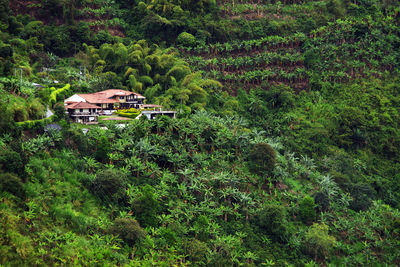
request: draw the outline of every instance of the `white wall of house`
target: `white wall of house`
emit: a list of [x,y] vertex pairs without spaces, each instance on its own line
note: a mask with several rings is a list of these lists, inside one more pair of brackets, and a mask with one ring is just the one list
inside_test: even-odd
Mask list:
[[64,100],[64,102],[86,102],[86,100],[82,97],[76,94],[75,94],[70,97]]
[[96,112],[97,112],[97,109],[81,109],[77,108],[79,109],[73,109],[73,113],[79,113],[83,112],[86,113],[93,112],[91,113]]

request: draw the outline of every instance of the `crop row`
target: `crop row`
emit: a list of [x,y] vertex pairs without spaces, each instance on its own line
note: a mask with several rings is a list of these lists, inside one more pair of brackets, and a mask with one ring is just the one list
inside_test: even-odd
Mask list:
[[219,5],[227,3],[244,4],[254,4],[258,5],[265,4],[278,4],[278,2],[284,5],[298,4],[302,4],[304,3],[314,1],[312,0],[218,0],[217,3]]
[[88,25],[92,27],[101,26],[106,26],[104,25],[111,26],[119,26],[124,25],[125,21],[121,19],[117,18],[112,18],[114,19],[106,20],[97,20],[88,22]]
[[284,37],[280,36],[270,36],[259,39],[248,40],[240,41],[235,41],[223,43],[207,44],[200,45],[193,47],[181,47],[180,50],[185,53],[194,54],[210,54],[217,55],[221,53],[242,52],[254,52],[258,50],[263,50],[285,48],[298,48],[307,37],[302,33],[298,33],[291,36]]
[[97,18],[114,17],[118,17],[121,15],[119,10],[115,9],[116,8],[105,6],[101,6],[103,7],[95,8],[87,7],[78,10],[78,16],[81,18]]
[[297,16],[301,14],[308,14],[312,13],[317,12],[319,6],[313,4],[317,2],[312,2],[305,4],[299,5],[297,4],[281,6],[283,5],[269,4],[259,5],[246,3],[244,4],[233,4],[230,2],[220,6],[220,8],[223,14],[232,15],[236,15],[249,13],[256,12],[261,12],[271,14],[279,14],[280,16],[284,15]]
[[[208,73],[208,77],[220,80],[225,85],[223,86],[234,94],[238,88],[244,88],[248,91],[251,87],[264,85],[264,87],[274,83],[277,83],[289,85],[294,89],[298,91],[299,90],[307,89],[309,80],[308,72],[304,69],[299,68],[292,72],[286,72],[282,70],[278,70],[250,71],[244,74],[231,74],[222,72],[212,71]],[[363,78],[372,76],[375,77],[382,77],[382,72],[374,70],[365,69],[356,69],[352,76],[348,72],[342,71],[324,71],[318,74],[323,81],[336,82],[347,82],[355,78]]]
[[271,86],[272,85],[279,84],[283,84],[288,85],[297,92],[308,89],[309,81],[307,76],[303,79],[298,81],[293,81],[282,79],[270,79],[268,82],[264,81],[258,81],[246,82],[234,80],[224,81],[223,83],[225,91],[226,89],[230,94],[234,95],[238,95],[237,94],[238,89],[245,89],[248,93],[252,88],[256,87],[260,87],[260,88],[268,90]]
[[204,59],[201,57],[190,57],[185,60],[190,64],[194,66],[199,69],[209,69],[207,70],[215,69],[231,71],[246,68],[257,68],[266,67],[272,65],[276,65],[284,67],[287,67],[303,65],[304,60],[304,56],[300,53],[295,53],[291,54],[287,53],[285,54],[270,52],[266,52],[250,56],[236,57],[216,57],[209,59]]
[[242,73],[231,73],[212,70],[205,73],[205,76],[222,81],[228,81],[233,80],[247,82],[257,82],[273,80],[283,80],[281,81],[287,80],[292,81],[301,80],[307,77],[307,72],[305,68],[301,68],[299,67],[290,72],[288,72],[282,69],[277,68],[258,70],[249,71]]
[[393,48],[391,44],[387,43],[385,47],[382,47],[382,43],[373,42],[362,44],[360,42],[353,44],[344,44],[340,45],[330,44],[322,44],[314,47],[315,52],[313,56],[317,57],[316,58],[310,68],[318,71],[331,70],[346,70],[354,68],[365,68],[386,69],[391,70],[400,66],[400,53],[397,49]]

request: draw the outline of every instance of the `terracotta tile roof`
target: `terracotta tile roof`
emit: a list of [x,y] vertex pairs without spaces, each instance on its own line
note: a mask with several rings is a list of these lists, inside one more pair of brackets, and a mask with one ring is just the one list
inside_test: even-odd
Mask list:
[[119,89],[109,89],[107,90],[98,92],[90,94],[79,94],[77,95],[83,98],[88,102],[91,103],[101,104],[104,103],[118,103],[119,101],[110,97],[117,96],[123,96],[136,95],[136,97],[141,98],[145,98],[145,97],[137,93]]
[[87,102],[95,104],[110,103],[116,103],[119,101],[115,99],[110,99],[106,97],[105,96],[105,95],[98,93],[94,93],[92,94],[79,94],[77,95],[85,99]]
[[118,89],[110,89],[95,93],[96,94],[101,94],[105,95],[106,98],[109,98],[115,96],[124,96],[135,95],[140,97],[144,97],[143,96],[137,93],[129,91]]
[[76,102],[78,103],[74,103],[65,107],[67,109],[99,109],[101,108],[97,106],[89,103],[83,102]]

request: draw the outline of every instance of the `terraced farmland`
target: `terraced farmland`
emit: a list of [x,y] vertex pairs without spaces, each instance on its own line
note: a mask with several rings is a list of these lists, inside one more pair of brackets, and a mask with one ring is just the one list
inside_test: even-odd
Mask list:
[[[202,71],[206,77],[216,79],[223,83],[226,90],[235,95],[240,87],[248,91],[254,87],[260,87],[267,90],[273,85],[282,84],[290,87],[297,92],[310,89],[310,79],[319,82],[347,82],[353,79],[372,76],[379,77],[397,70],[400,62],[399,43],[399,34],[384,23],[374,23],[363,20],[339,20],[328,22],[323,26],[306,34],[296,32],[290,35],[271,35],[258,39],[220,43],[203,44],[192,47],[181,47],[180,52],[185,59],[194,69]],[[260,20],[267,19],[271,23],[283,24],[289,21],[301,21],[308,16],[313,16],[327,7],[326,1],[219,1],[221,16],[228,20]]]

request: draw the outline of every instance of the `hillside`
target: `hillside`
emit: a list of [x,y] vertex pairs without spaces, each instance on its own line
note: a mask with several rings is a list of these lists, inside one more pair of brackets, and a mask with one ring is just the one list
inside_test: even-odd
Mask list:
[[[113,266],[394,266],[400,265],[400,160],[400,3],[392,0],[283,0],[178,1],[172,0],[72,0],[18,1],[0,0],[0,182],[0,266],[54,265]],[[126,120],[122,126],[100,118],[98,125],[84,125],[72,122],[64,107],[64,100],[75,94],[100,92],[112,88],[135,92],[145,97],[145,103],[161,105],[164,109],[177,111],[177,118],[161,117],[153,119]],[[140,114],[140,110],[119,109],[117,114]]]
[[42,22],[47,25],[51,24],[54,25],[59,26],[63,24],[70,24],[83,22],[87,24],[92,32],[96,33],[102,30],[105,30],[114,36],[125,37],[122,27],[123,21],[118,16],[122,11],[115,6],[113,1],[70,1],[66,2],[48,1],[40,1],[19,0],[10,2],[10,8],[15,16],[20,15],[28,15]]

